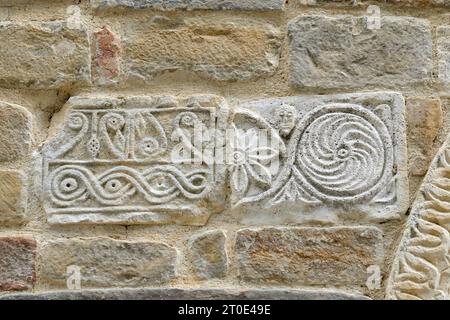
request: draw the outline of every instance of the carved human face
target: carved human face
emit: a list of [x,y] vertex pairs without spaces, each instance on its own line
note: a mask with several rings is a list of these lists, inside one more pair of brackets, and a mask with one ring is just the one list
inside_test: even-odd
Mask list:
[[297,112],[293,106],[289,105],[281,105],[276,112],[277,119],[279,131],[282,136],[286,136],[289,135],[292,130],[295,126],[297,118]]

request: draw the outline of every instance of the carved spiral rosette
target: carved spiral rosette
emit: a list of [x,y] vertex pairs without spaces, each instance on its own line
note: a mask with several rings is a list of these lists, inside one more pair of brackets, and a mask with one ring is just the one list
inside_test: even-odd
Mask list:
[[349,104],[331,104],[314,109],[299,122],[293,134],[291,150],[296,153],[290,156],[292,164],[296,166],[303,177],[307,191],[321,200],[331,202],[368,200],[377,194],[388,181],[392,174],[393,158],[393,149],[391,137],[386,126],[375,114],[360,106]]

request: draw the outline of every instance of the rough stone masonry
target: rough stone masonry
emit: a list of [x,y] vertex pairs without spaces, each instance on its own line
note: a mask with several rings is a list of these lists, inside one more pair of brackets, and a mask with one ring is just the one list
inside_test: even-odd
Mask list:
[[0,0],[0,237],[0,299],[450,299],[450,2],[409,0],[372,1],[232,0]]

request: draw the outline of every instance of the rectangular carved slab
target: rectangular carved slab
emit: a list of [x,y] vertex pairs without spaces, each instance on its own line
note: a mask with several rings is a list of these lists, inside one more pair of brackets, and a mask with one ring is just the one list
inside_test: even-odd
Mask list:
[[222,209],[221,201],[212,198],[217,194],[219,199],[224,199],[221,190],[221,169],[215,170],[214,164],[203,160],[199,155],[214,151],[214,139],[193,139],[194,128],[202,130],[200,134],[223,125],[224,115],[223,101],[217,97],[201,96],[179,101],[170,97],[149,98],[139,97],[124,99],[99,99],[73,98],[69,101],[65,124],[59,131],[59,135],[46,145],[44,152],[44,200],[49,223],[118,223],[123,224],[150,223],[176,223],[194,225],[204,225],[212,212]]
[[[253,149],[255,155],[231,168],[229,178],[232,191],[233,212],[241,213],[244,223],[274,223],[307,222],[335,223],[343,220],[370,221],[379,221],[398,217],[406,211],[408,203],[407,162],[406,154],[404,100],[400,94],[388,92],[268,99],[244,103],[234,111],[233,124],[240,133],[241,149]],[[278,143],[260,147],[262,141],[254,142],[254,126],[264,127],[271,132],[271,140]],[[264,158],[271,160],[264,163]]]
[[[408,198],[405,134],[404,101],[400,93],[373,93],[307,97],[292,97],[246,102],[229,112],[222,98],[202,96],[181,100],[168,97],[132,97],[124,99],[101,99],[73,98],[69,101],[65,127],[57,129],[61,134],[47,145],[44,152],[44,179],[45,205],[51,223],[93,222],[98,223],[160,223],[205,224],[210,214],[231,207],[233,213],[242,214],[244,223],[297,223],[308,222],[335,223],[347,221],[370,222],[395,218],[406,211]],[[226,186],[231,193],[225,197]]]

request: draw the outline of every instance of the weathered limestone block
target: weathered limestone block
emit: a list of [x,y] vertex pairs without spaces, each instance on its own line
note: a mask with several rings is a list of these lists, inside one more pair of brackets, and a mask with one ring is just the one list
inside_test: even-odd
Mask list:
[[432,159],[433,153],[433,143],[439,130],[443,124],[441,102],[439,98],[433,98],[435,99],[415,97],[416,98],[408,98],[406,102],[408,126],[408,150],[410,155],[409,159],[411,174],[420,176],[425,174]]
[[225,233],[221,230],[213,230],[194,235],[190,240],[188,247],[189,252],[188,254],[196,275],[199,279],[221,278],[225,277],[228,269],[228,258],[225,247],[226,237]]
[[394,260],[392,270],[387,289],[387,297],[391,299],[450,299],[450,197],[450,135],[434,160],[422,185],[419,193],[414,203],[400,244]]
[[259,229],[242,229],[237,232],[236,245],[236,251],[239,274],[240,279],[245,282],[264,284],[311,285],[348,285],[358,287],[364,286],[368,278],[367,267],[374,265],[380,265],[383,260],[383,254],[382,231],[374,227],[342,227],[322,228],[270,227]]
[[222,98],[211,96],[196,96],[188,99],[176,99],[172,97],[133,97],[116,99],[84,98],[71,98],[66,107],[64,126],[56,125],[50,130],[59,134],[44,147],[44,203],[49,222],[58,224],[77,223],[159,224],[174,223],[193,225],[204,225],[212,213],[224,209],[223,169],[210,160],[214,150],[214,130],[222,130],[227,120],[227,109]]
[[274,289],[270,288],[260,289],[221,289],[217,288],[197,289],[165,288],[138,288],[136,289],[114,289],[80,290],[74,291],[68,290],[37,293],[33,294],[17,293],[0,296],[0,300],[369,300],[369,298],[362,295],[335,290],[310,290],[288,289]]
[[450,35],[450,26],[439,26],[436,31],[437,54],[438,62],[438,77],[443,83],[448,84],[450,83],[450,39],[449,41]]
[[[401,217],[408,208],[408,186],[404,99],[399,93],[379,92],[321,96],[273,98],[242,103],[233,113],[233,122],[239,137],[231,147],[234,159],[228,166],[228,176],[232,192],[231,198],[233,211],[242,216],[244,222],[261,224],[311,222],[331,224],[347,220],[368,221],[378,221]],[[268,132],[264,140],[256,135],[255,127]],[[239,157],[240,150],[247,150],[248,157]]]
[[226,1],[220,0],[91,0],[91,5],[97,9],[118,8],[116,7],[139,9],[149,8],[163,10],[185,9],[190,10],[202,9],[207,10],[254,10],[258,11],[275,10],[282,10],[284,7],[285,0],[230,0]]
[[371,29],[367,27],[367,19],[362,16],[333,16],[310,15],[298,17],[289,23],[290,55],[291,73],[290,80],[293,86],[319,88],[331,88],[362,87],[376,85],[391,87],[423,82],[430,79],[432,64],[432,45],[430,24],[427,20],[405,17],[391,17],[381,16],[381,29]]
[[20,171],[6,170],[0,170],[0,224],[14,224],[23,222],[25,220],[25,216],[27,197],[27,192],[25,186],[25,181],[24,176]]
[[0,161],[12,161],[21,159],[29,154],[32,141],[32,114],[24,108],[20,106],[4,102],[0,102]]
[[257,22],[250,19],[243,20],[237,18],[219,19],[185,18],[181,19],[157,16],[153,16],[148,23],[130,24],[130,30],[122,41],[123,48],[122,67],[124,80],[145,81],[165,72],[180,70],[192,72],[204,77],[217,80],[247,80],[272,74],[278,67],[282,37],[278,29],[269,24]]
[[86,84],[90,78],[90,52],[87,32],[84,28],[78,29],[69,29],[65,22],[58,21],[46,22],[30,22],[22,23],[1,21],[0,26],[0,41],[3,49],[0,54],[0,86],[11,87],[42,88],[57,88],[63,86],[77,84]]
[[80,274],[80,284],[82,288],[95,287],[143,287],[165,283],[174,278],[176,274],[176,265],[177,253],[176,249],[163,243],[144,241],[120,241],[104,238],[56,240],[45,243],[40,250],[41,260],[40,279],[46,284],[59,287],[65,287],[68,279],[68,267],[75,266],[79,268]]
[[27,290],[32,288],[36,278],[35,274],[36,242],[32,237],[26,236],[4,236],[0,238],[0,291],[6,291]]

